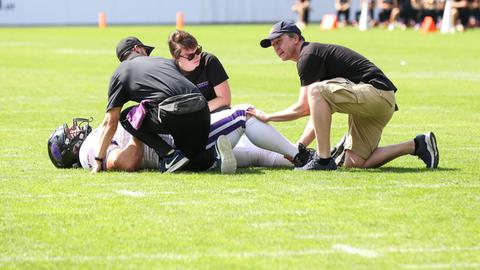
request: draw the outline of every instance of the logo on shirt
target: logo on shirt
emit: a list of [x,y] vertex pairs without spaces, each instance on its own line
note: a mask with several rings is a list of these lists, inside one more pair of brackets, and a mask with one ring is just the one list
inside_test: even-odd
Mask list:
[[200,89],[207,88],[209,86],[209,82],[207,81],[203,81],[205,82],[201,82],[197,84],[197,87]]

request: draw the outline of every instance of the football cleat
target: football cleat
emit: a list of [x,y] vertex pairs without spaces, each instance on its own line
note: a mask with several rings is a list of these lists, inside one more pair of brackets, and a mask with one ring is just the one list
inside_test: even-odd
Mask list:
[[167,172],[168,173],[177,171],[186,165],[189,161],[190,160],[186,157],[184,155],[180,150],[175,150],[173,153],[163,157],[161,162],[160,163],[159,170],[163,173]]
[[329,162],[326,164],[320,164],[320,159],[316,153],[315,153],[313,157],[307,162],[305,166],[295,168],[295,170],[336,170],[337,168],[337,166],[334,161],[333,158],[329,158]]
[[425,163],[427,168],[437,168],[439,161],[439,153],[435,136],[433,132],[428,132],[428,133],[417,135],[415,139],[417,142],[417,147],[414,154],[416,156],[420,159]]
[[293,159],[292,162],[293,163],[295,167],[303,167],[311,158],[314,155],[315,151],[314,149],[308,148],[304,145],[304,144],[300,143],[298,145],[298,152]]
[[225,135],[220,135],[215,144],[215,150],[217,162],[217,165],[220,169],[222,174],[235,174],[237,167],[237,162],[233,154],[231,143]]

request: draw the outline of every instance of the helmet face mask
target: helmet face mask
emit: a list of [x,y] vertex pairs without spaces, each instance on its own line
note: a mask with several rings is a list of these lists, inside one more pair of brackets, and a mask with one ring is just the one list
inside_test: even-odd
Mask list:
[[72,125],[70,128],[66,123],[53,131],[48,141],[48,151],[50,159],[55,167],[60,168],[80,167],[79,156],[79,151],[82,144],[92,129],[89,123],[94,119],[78,118],[73,118]]

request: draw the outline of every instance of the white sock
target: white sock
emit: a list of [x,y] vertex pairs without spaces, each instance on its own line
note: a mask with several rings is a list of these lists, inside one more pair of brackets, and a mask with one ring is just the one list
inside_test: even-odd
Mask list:
[[270,125],[263,122],[254,117],[250,117],[246,122],[246,126],[245,133],[248,138],[252,143],[261,148],[275,152],[284,155],[288,155],[294,158],[298,151],[298,147],[290,142],[282,135],[275,129]]

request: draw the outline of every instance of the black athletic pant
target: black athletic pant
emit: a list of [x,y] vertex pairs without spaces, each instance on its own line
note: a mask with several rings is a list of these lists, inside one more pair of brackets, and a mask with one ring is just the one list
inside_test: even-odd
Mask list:
[[210,126],[210,114],[208,106],[197,112],[181,115],[176,115],[170,114],[161,116],[161,121],[157,118],[158,112],[158,107],[152,104],[145,104],[145,108],[147,112],[142,124],[138,130],[134,129],[126,118],[127,114],[134,106],[130,107],[122,111],[120,121],[125,130],[133,136],[137,138],[147,145],[155,150],[160,157],[167,155],[172,149],[158,134],[169,134],[173,137],[177,149],[181,150],[184,155],[191,160],[200,153],[204,151],[207,143]]

